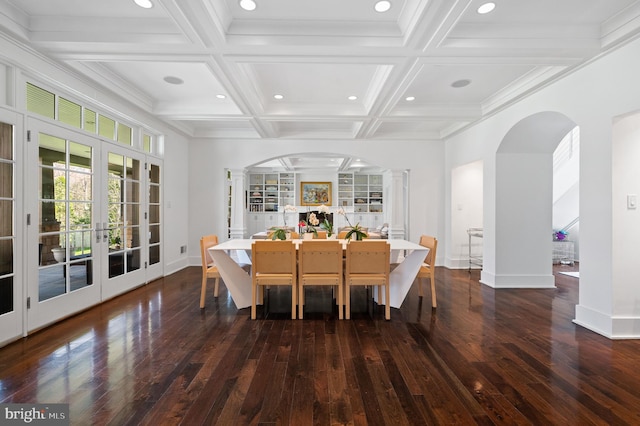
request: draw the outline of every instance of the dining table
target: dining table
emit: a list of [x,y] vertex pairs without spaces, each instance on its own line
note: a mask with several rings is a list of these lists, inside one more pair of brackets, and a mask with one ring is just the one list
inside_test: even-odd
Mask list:
[[[235,304],[238,309],[246,308],[251,306],[251,296],[252,276],[241,266],[250,263],[253,239],[231,239],[211,247],[208,249],[229,292]],[[400,307],[428,254],[429,249],[416,243],[402,239],[385,240],[390,246],[391,253],[390,262],[398,265],[390,273],[390,306],[396,308]],[[291,242],[298,247],[304,240],[295,239]],[[345,250],[350,240],[339,240]]]

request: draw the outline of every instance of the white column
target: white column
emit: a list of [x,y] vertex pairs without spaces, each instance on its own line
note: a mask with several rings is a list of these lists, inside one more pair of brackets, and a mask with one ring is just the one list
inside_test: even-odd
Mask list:
[[245,185],[246,175],[244,169],[231,169],[231,213],[230,234],[230,238],[235,239],[244,238],[247,230],[246,223],[246,212],[244,207],[245,191]]
[[405,211],[404,170],[390,170],[384,174],[384,184],[385,192],[383,200],[385,204],[384,209],[385,213],[384,216],[389,224],[388,239],[405,239]]

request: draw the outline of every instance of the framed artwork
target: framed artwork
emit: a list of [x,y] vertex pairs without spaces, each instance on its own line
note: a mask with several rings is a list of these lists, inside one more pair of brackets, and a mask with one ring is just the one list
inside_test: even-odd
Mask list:
[[323,204],[329,206],[331,205],[331,188],[332,182],[301,182],[300,191],[301,205],[306,206],[318,206]]

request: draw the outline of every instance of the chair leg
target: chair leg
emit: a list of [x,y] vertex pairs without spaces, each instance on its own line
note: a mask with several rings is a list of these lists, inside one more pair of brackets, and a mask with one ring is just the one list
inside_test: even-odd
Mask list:
[[423,297],[423,293],[422,282],[423,279],[422,278],[418,278],[419,295],[419,297]]
[[390,320],[390,303],[389,285],[387,281],[387,284],[384,286],[385,290],[385,303],[386,301],[385,308],[385,318],[386,320]]
[[254,283],[252,283],[252,298],[251,315],[251,319],[254,320],[256,319],[256,311],[257,285]]
[[437,307],[436,298],[435,278],[435,271],[432,271],[431,274],[430,282],[431,286],[432,304],[432,307],[435,308]]
[[207,279],[206,275],[203,275],[202,280],[201,288],[200,307],[202,310],[205,306],[206,290],[207,281]]
[[337,298],[338,308],[339,320],[341,320],[344,318],[343,311],[343,286],[341,282],[337,287],[338,291],[337,292]]
[[297,286],[296,283],[292,283],[292,297],[291,295],[292,301],[292,307],[291,305],[292,313],[292,319],[296,319],[296,310],[298,302],[297,292],[296,290]]
[[345,298],[345,317],[347,320],[350,319],[350,287],[346,282],[344,286]]
[[219,294],[219,283],[220,279],[218,276],[216,279],[215,277],[214,290],[214,297],[217,298],[218,298]]
[[304,287],[302,282],[300,282],[298,290],[298,317],[299,319],[303,319],[304,296]]

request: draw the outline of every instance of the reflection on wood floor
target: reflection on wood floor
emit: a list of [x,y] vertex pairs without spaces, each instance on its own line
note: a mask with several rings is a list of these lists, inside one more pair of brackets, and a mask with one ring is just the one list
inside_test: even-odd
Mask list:
[[[330,289],[310,289],[304,320],[289,320],[289,293],[271,290],[260,320],[250,321],[248,309],[237,311],[223,285],[216,301],[209,290],[204,311],[199,309],[200,269],[193,267],[154,282],[0,349],[0,402],[70,402],[71,424],[222,424],[290,424],[294,425],[327,424],[637,424],[640,414],[640,376],[637,365],[640,341],[612,341],[572,324],[578,292],[578,279],[556,274],[557,289],[536,290],[494,290],[478,283],[479,273],[437,268],[438,309],[432,310],[428,294],[422,301],[413,288],[400,310],[392,309],[392,321],[384,321],[382,309],[367,302],[363,289],[354,289],[354,319],[338,321]],[[577,269],[561,265],[556,271]]]

